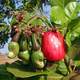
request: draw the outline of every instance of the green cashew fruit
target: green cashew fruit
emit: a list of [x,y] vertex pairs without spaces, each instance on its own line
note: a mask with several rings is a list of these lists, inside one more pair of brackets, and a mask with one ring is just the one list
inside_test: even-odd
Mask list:
[[10,51],[7,56],[9,56],[7,57],[12,59],[16,57],[16,55],[12,52]]
[[19,53],[19,57],[22,61],[23,60],[24,63],[29,63],[30,57],[29,51],[27,50],[25,51],[23,51]]
[[14,53],[16,57],[18,55],[19,51],[19,44],[17,42],[13,42],[13,41],[9,43],[8,46],[9,51]]
[[44,56],[42,52],[40,51],[42,50],[38,50],[38,51],[33,52],[31,56],[31,59],[33,64],[36,68],[40,69],[44,68],[44,64],[45,66],[44,61]]

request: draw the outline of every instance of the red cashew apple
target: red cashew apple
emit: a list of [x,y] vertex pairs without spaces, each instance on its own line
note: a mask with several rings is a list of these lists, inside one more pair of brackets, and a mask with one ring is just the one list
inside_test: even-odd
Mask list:
[[66,51],[65,48],[64,38],[62,34],[60,32],[56,31],[46,31],[48,32],[44,32],[42,35],[42,41],[41,48],[43,53],[45,57],[48,61],[59,61],[63,59],[64,59]]

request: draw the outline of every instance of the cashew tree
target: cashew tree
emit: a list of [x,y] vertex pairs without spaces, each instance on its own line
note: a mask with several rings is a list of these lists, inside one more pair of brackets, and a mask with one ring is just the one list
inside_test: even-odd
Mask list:
[[[8,80],[74,80],[79,80],[80,76],[79,74],[80,68],[80,2],[77,0],[1,0],[0,5],[0,48],[4,47],[4,44],[7,43],[9,38],[11,38],[11,40],[8,44],[8,49],[9,51],[7,55],[6,56],[11,59],[19,58],[18,59],[18,60],[10,64],[11,63],[9,63],[2,65],[0,71],[1,71],[0,76],[1,74],[0,79],[5,80],[7,79],[4,76],[8,77]],[[45,15],[45,10],[46,12],[47,15],[48,13],[48,16]],[[48,11],[46,11],[47,10],[48,8]]]

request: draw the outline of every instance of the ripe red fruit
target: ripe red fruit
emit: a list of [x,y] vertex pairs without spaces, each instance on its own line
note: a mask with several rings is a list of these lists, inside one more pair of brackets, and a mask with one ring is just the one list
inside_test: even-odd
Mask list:
[[53,31],[47,31],[49,32],[44,32],[42,36],[42,46],[41,46],[43,54],[44,54],[45,58],[49,61],[58,61],[62,60],[65,56],[66,50],[65,51],[64,38],[63,36],[60,32],[56,31],[51,32]]

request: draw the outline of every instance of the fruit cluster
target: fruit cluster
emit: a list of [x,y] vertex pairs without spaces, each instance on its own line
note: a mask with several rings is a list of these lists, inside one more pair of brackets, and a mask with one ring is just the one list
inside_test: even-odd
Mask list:
[[[23,23],[24,17],[23,12],[19,12],[21,13],[16,13],[15,17],[16,17],[17,22],[16,22],[12,25],[11,32],[11,36],[12,40],[9,44],[8,49],[9,47],[9,52],[8,56],[9,58],[13,58],[17,56],[19,58],[23,61],[23,63],[29,64],[33,64],[30,66],[34,66],[32,67],[39,69],[43,69],[45,66],[46,68],[47,62],[52,62],[59,61],[63,59],[64,59],[66,51],[65,49],[64,38],[62,34],[56,29],[52,27],[43,26],[39,25],[33,25],[30,23],[29,23],[32,19],[35,20],[33,19],[38,18],[40,17],[35,17],[35,16],[29,19],[31,20],[24,26],[26,27],[22,27],[22,25],[20,28],[21,23]],[[20,22],[20,26],[19,24]]]
[[27,27],[21,30],[17,25],[16,23],[12,28],[11,33],[12,40],[9,44],[8,49],[9,47],[9,52],[8,56],[9,58],[13,58],[17,56],[19,58],[24,62],[22,63],[31,64],[32,64],[33,67],[39,69],[43,69],[46,65],[47,61],[52,61],[50,62],[59,61],[63,59],[64,59],[66,51],[65,48],[64,42],[64,38],[62,34],[58,31],[51,28],[47,28],[43,26],[33,26],[29,25],[29,27]]
[[29,63],[33,65],[35,67],[40,69],[44,68],[45,64],[44,57],[43,53],[42,53],[40,45],[41,45],[41,38],[42,28],[37,26],[37,27],[28,28],[28,27],[23,30],[20,30],[18,26],[16,25],[15,24],[12,28],[11,33],[12,40],[9,44],[8,47],[9,51],[8,56],[10,58],[15,58],[17,55],[19,59],[20,58],[25,64],[29,64]]

